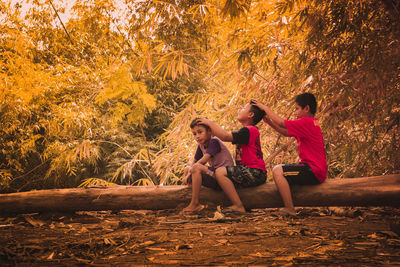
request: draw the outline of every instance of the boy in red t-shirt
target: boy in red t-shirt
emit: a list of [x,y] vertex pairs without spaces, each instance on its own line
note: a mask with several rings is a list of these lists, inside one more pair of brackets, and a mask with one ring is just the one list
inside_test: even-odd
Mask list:
[[265,111],[264,121],[279,133],[285,136],[296,138],[298,145],[298,151],[300,159],[300,163],[296,164],[290,164],[278,165],[274,167],[272,172],[275,183],[282,198],[285,207],[280,212],[291,215],[296,215],[291,193],[290,188],[291,185],[313,185],[322,183],[326,179],[327,169],[324,142],[320,126],[319,127],[318,119],[314,118],[316,112],[317,106],[316,100],[314,95],[310,93],[304,93],[297,96],[295,102],[297,120],[285,120],[277,115],[268,107],[256,101],[254,101],[258,107]]
[[266,180],[266,170],[260,143],[260,133],[255,125],[264,118],[265,113],[260,108],[250,103],[244,106],[238,113],[237,120],[241,123],[243,127],[237,131],[231,132],[226,131],[215,123],[206,119],[201,119],[199,123],[204,124],[210,127],[213,134],[223,141],[231,142],[236,145],[236,166],[229,166],[217,168],[215,173],[216,179],[219,185],[231,201],[233,205],[225,209],[229,212],[239,213],[246,212],[235,187],[251,187],[263,184]]

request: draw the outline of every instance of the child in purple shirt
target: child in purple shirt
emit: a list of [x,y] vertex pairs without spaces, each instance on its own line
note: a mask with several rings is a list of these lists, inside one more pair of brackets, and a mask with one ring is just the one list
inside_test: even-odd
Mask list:
[[240,199],[235,187],[251,187],[263,184],[266,180],[266,170],[260,143],[260,133],[255,125],[262,119],[265,113],[258,107],[250,103],[247,104],[239,111],[237,119],[243,126],[240,130],[232,132],[228,132],[223,129],[214,122],[206,119],[201,119],[200,122],[210,127],[213,134],[218,137],[223,141],[227,141],[237,145],[236,154],[236,166],[231,166],[221,167],[216,170],[216,180],[231,201],[233,205],[225,209],[238,213],[245,212],[244,206]]
[[[183,209],[183,213],[193,213],[198,212],[205,207],[199,203],[199,194],[201,185],[217,190],[222,190],[215,179],[215,170],[220,167],[224,166],[233,165],[233,161],[230,153],[228,149],[222,141],[216,137],[212,137],[210,128],[206,125],[199,122],[199,119],[196,119],[191,122],[190,126],[195,139],[198,144],[193,163],[190,167],[185,167],[184,174],[183,184],[192,184],[192,198],[190,203],[187,207]],[[208,162],[209,166],[205,166]]]
[[309,93],[304,93],[297,96],[295,102],[297,120],[285,120],[278,116],[268,107],[256,101],[254,101],[258,107],[264,110],[266,114],[263,120],[279,133],[285,136],[295,137],[297,141],[300,160],[299,164],[288,164],[278,165],[273,168],[273,175],[274,181],[282,198],[285,207],[281,209],[282,213],[290,215],[296,215],[291,194],[290,186],[295,184],[300,185],[313,185],[322,183],[326,179],[327,171],[327,166],[325,153],[324,142],[320,126],[319,127],[318,119],[314,118],[316,112],[317,104],[314,94]]

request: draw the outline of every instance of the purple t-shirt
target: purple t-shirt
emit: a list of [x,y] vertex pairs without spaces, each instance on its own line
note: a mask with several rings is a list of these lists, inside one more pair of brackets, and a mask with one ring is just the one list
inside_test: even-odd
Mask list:
[[266,171],[265,163],[263,159],[263,154],[261,149],[260,140],[260,134],[257,127],[249,125],[240,129],[241,130],[232,133],[233,139],[232,143],[237,144],[236,153],[236,165],[244,165],[253,168],[262,169],[260,170]]
[[233,166],[234,165],[232,157],[228,149],[224,143],[217,137],[212,137],[210,141],[208,146],[206,147],[202,145],[198,145],[195,155],[195,161],[196,161],[200,160],[203,156],[203,155],[207,153],[207,154],[211,155],[211,157],[208,161],[208,162],[210,166],[213,170],[217,169],[219,167],[229,166]]
[[297,141],[298,145],[298,152],[300,159],[300,163],[305,163],[309,164],[313,171],[317,179],[322,183],[326,179],[327,171],[327,166],[325,152],[324,142],[322,133],[317,118],[304,117],[296,120],[285,120],[285,122],[289,135],[295,137]]

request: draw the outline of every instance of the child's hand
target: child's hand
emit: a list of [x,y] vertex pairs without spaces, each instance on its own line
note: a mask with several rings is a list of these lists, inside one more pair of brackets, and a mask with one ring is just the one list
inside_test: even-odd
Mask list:
[[185,176],[182,181],[183,186],[184,185],[187,185],[188,183],[188,179],[191,175],[191,168],[192,167],[188,166],[184,168],[184,176]]
[[200,118],[202,119],[199,119],[199,123],[209,126],[210,126],[211,123],[212,125],[212,121],[208,119],[204,118]]
[[184,178],[182,181],[183,186],[184,185],[188,185],[188,183],[189,185],[188,180],[191,175],[191,173],[188,173]]
[[187,184],[188,176],[185,176],[182,181],[182,185],[187,185],[188,183]]
[[265,111],[265,108],[267,108],[267,106],[256,100],[252,99],[250,102],[251,104],[256,106]]

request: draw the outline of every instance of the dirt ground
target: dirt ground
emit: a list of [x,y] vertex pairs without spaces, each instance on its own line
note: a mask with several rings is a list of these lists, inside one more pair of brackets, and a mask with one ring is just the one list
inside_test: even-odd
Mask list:
[[247,265],[290,266],[294,265],[353,266],[400,266],[400,208],[383,207],[355,208],[299,208],[299,217],[285,217],[276,213],[274,209],[254,210],[244,215],[222,214],[216,211],[216,207],[209,207],[197,214],[187,215],[179,215],[179,210],[145,211],[122,211],[117,213],[108,211],[94,212],[80,212],[72,214],[29,214],[0,218],[0,266],[25,266],[84,265],[107,266],[111,264],[120,266],[136,264],[151,265]]

